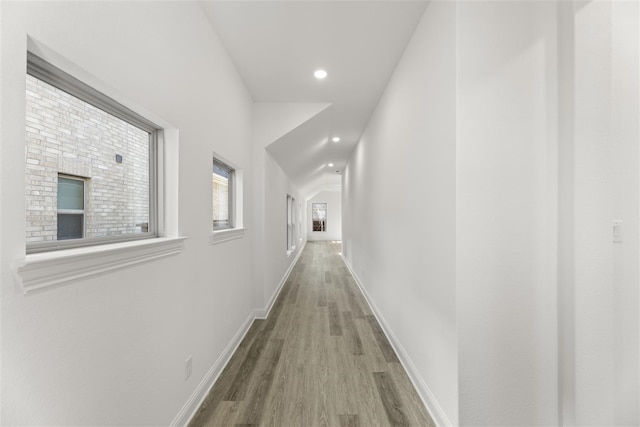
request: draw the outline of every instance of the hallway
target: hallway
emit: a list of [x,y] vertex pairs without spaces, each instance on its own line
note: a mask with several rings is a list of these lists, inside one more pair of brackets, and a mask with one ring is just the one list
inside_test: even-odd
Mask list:
[[640,425],[640,0],[539,0],[185,1],[0,0],[0,426],[144,426],[257,425],[618,426]]
[[340,243],[308,242],[266,320],[256,320],[253,324],[191,423],[191,427],[207,425],[350,426],[373,426],[380,425],[403,426],[421,426],[434,425],[385,336],[339,254]]

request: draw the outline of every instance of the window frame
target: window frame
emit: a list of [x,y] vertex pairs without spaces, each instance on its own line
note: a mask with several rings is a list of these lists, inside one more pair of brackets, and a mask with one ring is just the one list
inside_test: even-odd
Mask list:
[[[212,224],[212,231],[215,232],[234,229],[236,225],[235,216],[235,203],[236,169],[223,162],[217,156],[213,155],[212,158],[212,168],[215,166],[221,169],[226,169],[228,175],[228,198],[227,202],[228,218],[228,226],[219,226],[217,227]],[[213,194],[213,187],[212,189],[212,196]]]
[[[64,71],[28,50],[27,55],[27,74],[83,101],[142,130],[146,131],[149,135],[149,226],[147,232],[133,233],[120,235],[50,241],[31,243],[26,242],[26,253],[30,254],[116,243],[156,238],[160,237],[159,220],[159,195],[158,191],[159,183],[159,147],[164,143],[164,134],[162,128],[108,96]],[[85,199],[87,194],[85,181]],[[82,228],[86,227],[85,220]]]
[[[234,228],[227,228],[218,230],[214,230],[211,222],[209,223],[210,237],[210,245],[216,245],[234,240],[243,238],[246,229],[244,225],[244,171],[242,165],[236,163],[214,151],[211,158],[233,170],[233,181],[230,195],[232,199],[231,204],[230,220]],[[212,190],[210,194],[214,195]],[[213,209],[212,203],[211,208]]]
[[302,243],[302,226],[304,223],[302,216],[303,212],[302,203],[298,202],[298,207],[297,214],[298,212],[297,219],[297,231],[298,241]]
[[291,253],[296,249],[295,232],[296,227],[295,226],[296,223],[295,218],[295,198],[287,193],[286,217],[287,237],[287,253]]
[[[311,212],[312,232],[318,233],[323,232],[327,232],[328,207],[328,203],[312,203],[311,206],[312,207]],[[325,207],[324,211],[325,215],[325,219],[321,221],[321,230],[314,230],[314,205],[324,205]]]
[[86,229],[86,217],[87,195],[87,178],[60,173],[58,173],[58,189],[57,191],[59,199],[60,190],[59,183],[61,178],[68,180],[81,181],[83,185],[83,209],[61,209],[56,207],[56,215],[82,215],[82,237],[78,238],[64,239],[60,240],[59,238],[55,241],[74,240],[85,239]]

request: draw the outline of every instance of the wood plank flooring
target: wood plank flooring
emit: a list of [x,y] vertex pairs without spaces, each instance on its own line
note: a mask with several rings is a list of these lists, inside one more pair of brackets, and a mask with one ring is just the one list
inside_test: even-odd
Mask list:
[[340,243],[308,242],[266,320],[255,321],[190,424],[190,427],[212,426],[435,426],[430,418],[391,346],[340,256]]

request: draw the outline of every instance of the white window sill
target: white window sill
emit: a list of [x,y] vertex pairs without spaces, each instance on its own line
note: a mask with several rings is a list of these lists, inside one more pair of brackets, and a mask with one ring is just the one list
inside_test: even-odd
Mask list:
[[211,231],[210,243],[213,245],[232,240],[239,239],[244,237],[245,228],[234,228],[230,229],[215,231]]
[[180,253],[182,249],[185,236],[176,238],[157,238],[62,250],[26,255],[24,259],[14,262],[13,269],[16,279],[25,294],[43,288],[59,285],[70,281],[97,275],[110,271]]

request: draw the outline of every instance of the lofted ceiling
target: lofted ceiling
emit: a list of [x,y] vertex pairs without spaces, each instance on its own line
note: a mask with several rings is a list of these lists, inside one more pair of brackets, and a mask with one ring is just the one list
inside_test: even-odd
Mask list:
[[[320,190],[339,188],[341,181],[340,174],[359,139],[427,4],[422,1],[210,1],[202,0],[202,7],[243,79],[255,102],[283,111],[281,107],[273,103],[292,103],[290,107],[314,112],[268,140],[265,147],[307,199]],[[318,80],[312,75],[316,69],[325,69],[329,75],[323,80]],[[334,136],[342,138],[338,144],[330,140]]]

